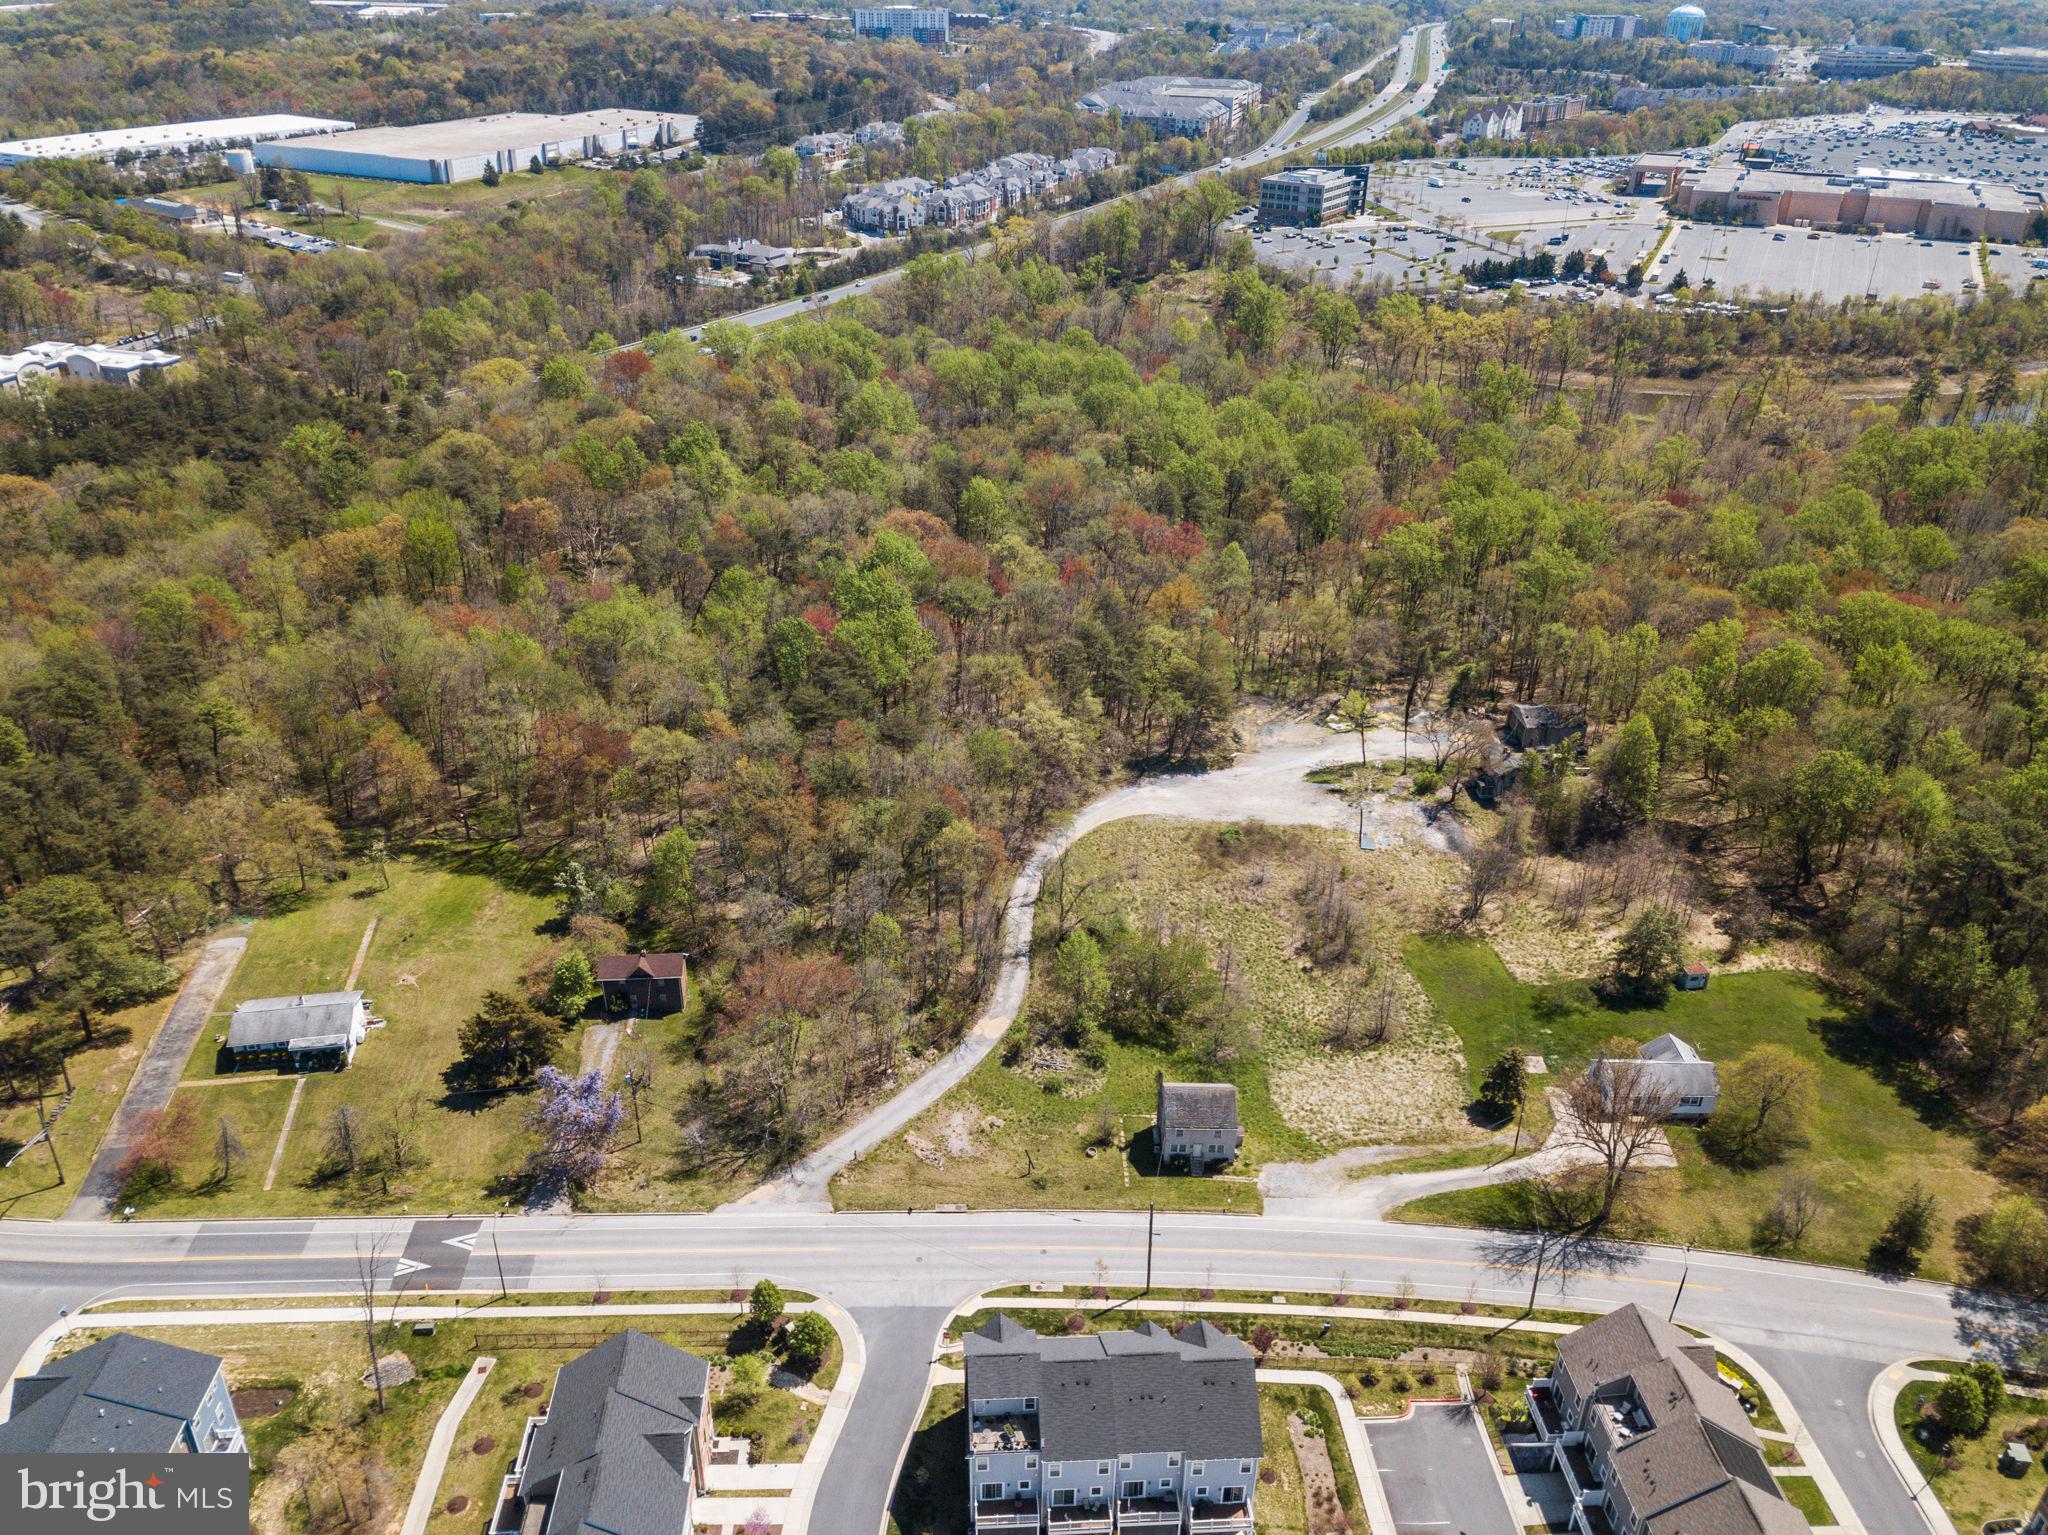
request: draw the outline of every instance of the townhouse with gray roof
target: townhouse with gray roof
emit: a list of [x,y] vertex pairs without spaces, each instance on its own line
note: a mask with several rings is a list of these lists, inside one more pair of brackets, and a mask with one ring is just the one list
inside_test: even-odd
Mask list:
[[1780,1493],[1761,1444],[1733,1389],[1719,1376],[1714,1348],[1631,1303],[1579,1329],[1561,1340],[1553,1373],[1526,1388],[1531,1415],[1573,1497],[1572,1523],[1579,1535],[1807,1535],[1807,1521]]
[[1150,1321],[1131,1331],[1079,1336],[1042,1336],[1001,1314],[964,1339],[971,1513],[975,1535],[1041,1532],[1064,1535],[1252,1535],[1254,1494],[1263,1450],[1253,1355],[1243,1342],[1203,1321],[1172,1332]]
[[45,1365],[13,1382],[11,1414],[0,1426],[0,1454],[125,1453],[239,1453],[247,1446],[219,1357],[122,1331]]
[[711,1439],[708,1365],[703,1358],[629,1328],[559,1368],[545,1415],[529,1420],[512,1474],[506,1479],[491,1526],[492,1535],[690,1535],[692,1502],[704,1489]]

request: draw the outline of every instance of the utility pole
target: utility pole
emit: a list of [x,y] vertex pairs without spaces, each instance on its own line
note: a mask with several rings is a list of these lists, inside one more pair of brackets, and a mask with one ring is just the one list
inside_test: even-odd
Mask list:
[[1145,1291],[1149,1294],[1152,1288],[1153,1276],[1154,1219],[1156,1211],[1156,1205],[1148,1203]]
[[42,1104],[39,1097],[39,1113],[41,1117],[43,1139],[49,1152],[59,1185],[64,1185],[67,1181],[55,1144],[52,1125],[47,1113],[43,1111]]
[[1685,1247],[1685,1260],[1679,1285],[1666,1320],[1674,1320],[1676,1311],[1683,1294],[1689,1275],[1689,1259],[1695,1243],[1689,1240]]

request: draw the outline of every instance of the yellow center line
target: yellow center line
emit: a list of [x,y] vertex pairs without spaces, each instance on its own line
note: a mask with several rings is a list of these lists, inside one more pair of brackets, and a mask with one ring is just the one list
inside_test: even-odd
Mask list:
[[[1507,1273],[1531,1273],[1531,1266],[1434,1257],[1417,1260],[1347,1251],[1257,1249],[1216,1247],[1184,1248],[1161,1246],[1155,1250],[1160,1254],[1193,1257],[1231,1256],[1276,1259],[1333,1259],[1355,1264],[1382,1263],[1391,1265],[1416,1264]],[[1031,1243],[1023,1244],[968,1244],[970,1252],[1099,1253],[1105,1249],[1099,1245]],[[1608,1275],[1594,1271],[1550,1269],[1551,1273],[1572,1278],[1597,1277],[1620,1283],[1675,1289],[1681,1281],[1637,1275]],[[1687,1281],[1688,1289],[1702,1291],[1721,1291],[1723,1287],[1700,1281]]]

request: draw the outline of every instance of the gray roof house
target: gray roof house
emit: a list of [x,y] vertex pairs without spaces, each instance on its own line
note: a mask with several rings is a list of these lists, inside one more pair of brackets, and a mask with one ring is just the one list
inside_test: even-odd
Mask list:
[[490,1529],[500,1535],[689,1535],[693,1497],[703,1490],[710,1447],[709,1368],[703,1358],[634,1330],[622,1331],[559,1369],[545,1415],[529,1421],[512,1475],[507,1479]]
[[1201,1321],[1172,1332],[1152,1321],[1127,1332],[1042,1337],[1003,1314],[964,1339],[971,1511],[976,1535],[1010,1531],[1102,1535],[1114,1528],[1156,1535],[1250,1535],[1262,1443],[1253,1354],[1241,1341]]
[[0,1453],[239,1453],[247,1447],[219,1357],[123,1331],[14,1380],[11,1415],[0,1427]]
[[1713,1348],[1631,1303],[1581,1328],[1561,1341],[1553,1374],[1526,1389],[1532,1417],[1573,1497],[1572,1524],[1580,1535],[1806,1535],[1806,1519],[1780,1494],[1762,1446],[1734,1391],[1718,1375]]
[[1583,737],[1585,732],[1584,720],[1545,704],[1518,703],[1511,706],[1500,734],[1503,741],[1516,750],[1540,749],[1560,744],[1575,737]]
[[1156,1125],[1157,1157],[1161,1168],[1183,1158],[1196,1174],[1235,1160],[1243,1144],[1243,1133],[1238,1119],[1236,1087],[1226,1083],[1168,1083],[1161,1073],[1156,1075],[1157,1091]]
[[269,1062],[286,1056],[294,1068],[322,1065],[345,1067],[366,1035],[370,1019],[369,999],[360,990],[245,1000],[233,1012],[225,1048],[237,1063],[250,1060]]
[[1704,1119],[1713,1113],[1718,1101],[1718,1073],[1714,1062],[1704,1059],[1691,1044],[1668,1032],[1640,1046],[1635,1060],[1596,1059],[1588,1072],[1601,1085],[1603,1100],[1611,1106],[1616,1091],[1624,1088],[1632,1096],[1654,1097],[1668,1106],[1665,1117],[1676,1119]]

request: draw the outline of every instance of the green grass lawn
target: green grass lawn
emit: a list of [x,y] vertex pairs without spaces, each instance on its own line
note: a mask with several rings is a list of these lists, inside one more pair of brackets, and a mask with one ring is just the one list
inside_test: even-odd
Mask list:
[[1254,1494],[1257,1529],[1267,1535],[1309,1535],[1310,1526],[1301,1464],[1294,1447],[1288,1425],[1299,1409],[1292,1398],[1307,1388],[1266,1385],[1258,1389],[1263,1453],[1259,1483]]
[[[1018,1034],[913,1126],[843,1173],[832,1187],[841,1208],[881,1209],[956,1203],[979,1207],[1184,1207],[1257,1211],[1256,1171],[1266,1161],[1312,1158],[1343,1144],[1419,1136],[1433,1142],[1468,1133],[1456,1039],[1434,1019],[1395,955],[1392,937],[1416,869],[1398,852],[1364,856],[1342,834],[1290,828],[1232,828],[1239,836],[1225,841],[1213,827],[1139,818],[1090,832],[1071,852],[1073,883],[1096,881],[1085,911],[1120,911],[1199,935],[1220,967],[1226,960],[1249,1012],[1256,1039],[1234,1059],[1220,1064],[1191,1049],[1177,1054],[1113,1039],[1101,1071],[1028,1059]],[[1327,1034],[1347,989],[1367,985],[1367,966],[1321,969],[1303,960],[1301,920],[1294,893],[1311,864],[1326,857],[1341,860],[1355,901],[1372,914],[1363,947],[1402,997],[1406,1029],[1396,1042],[1371,1049],[1333,1050]],[[1235,1082],[1246,1143],[1230,1177],[1155,1177],[1149,1134],[1160,1071],[1172,1080]],[[1047,936],[1055,919],[1049,899],[1038,910],[1040,933]],[[1043,993],[1039,981],[1023,1012],[1026,1017]]]
[[[1807,1141],[1782,1166],[1758,1171],[1733,1170],[1706,1155],[1696,1129],[1674,1127],[1670,1134],[1680,1162],[1676,1171],[1654,1175],[1637,1235],[1735,1249],[1751,1247],[1753,1227],[1790,1173],[1809,1177],[1821,1192],[1822,1212],[1791,1256],[1859,1266],[1906,1185],[1917,1180],[1940,1198],[1944,1229],[1922,1271],[1941,1278],[1955,1271],[1947,1225],[1990,1202],[1996,1190],[1962,1116],[1922,1070],[1887,1049],[1862,1018],[1810,976],[1784,970],[1717,976],[1704,992],[1673,993],[1661,1008],[1614,1012],[1559,990],[1515,981],[1489,946],[1472,939],[1417,939],[1404,944],[1404,958],[1463,1042],[1472,1078],[1505,1049],[1545,1054],[1554,1080],[1583,1065],[1606,1037],[1619,1033],[1642,1041],[1669,1030],[1687,1039],[1711,1059],[1729,1061],[1761,1042],[1781,1043],[1811,1060],[1820,1072],[1820,1112]],[[1499,1191],[1471,1189],[1401,1206],[1401,1219],[1495,1225],[1503,1218]]]
[[[251,1118],[251,1169],[224,1185],[188,1182],[151,1207],[150,1214],[226,1216],[285,1209],[306,1213],[380,1209],[480,1209],[498,1206],[500,1180],[517,1169],[525,1153],[527,1094],[477,1095],[452,1092],[442,1075],[457,1056],[457,1031],[488,989],[512,989],[545,940],[540,930],[554,915],[551,900],[504,884],[490,875],[412,859],[392,861],[388,889],[371,872],[321,888],[298,909],[251,924],[247,952],[185,1072],[190,1081],[225,1075],[216,1042],[238,1000],[341,988],[369,920],[379,921],[358,982],[388,1026],[372,1030],[346,1071],[310,1073],[274,1190],[266,1194],[260,1183],[275,1141],[276,1121],[291,1090],[288,1081],[181,1087],[200,1101],[203,1124],[212,1125],[210,1105],[232,1101]],[[349,1105],[372,1128],[399,1113],[415,1110],[419,1160],[388,1180],[323,1177],[321,1167],[327,1124],[340,1106]],[[573,1067],[576,1041],[568,1037],[559,1058]]]
[[[1913,1461],[1963,1535],[1972,1535],[1990,1520],[2007,1518],[2024,1521],[2048,1487],[2037,1450],[2033,1467],[2024,1477],[2009,1477],[1996,1465],[2005,1443],[2048,1417],[2048,1402],[2013,1396],[1996,1416],[1988,1432],[1981,1439],[1947,1441],[1935,1425],[1922,1423],[1921,1402],[1933,1399],[1937,1382],[1909,1382],[1895,1402],[1895,1422]],[[1961,1463],[1954,1470],[1946,1469],[1950,1455]]]
[[1837,1521],[1814,1477],[1804,1475],[1778,1476],[1777,1485],[1788,1501],[1814,1526],[1833,1526]]
[[[61,1164],[64,1180],[60,1183],[48,1147],[40,1144],[22,1153],[11,1166],[0,1170],[0,1217],[56,1217],[69,1205],[141,1057],[168,1012],[175,990],[166,996],[113,1015],[95,1024],[96,1043],[70,1052],[66,1062],[74,1088],[70,1103],[55,1120],[56,1161]],[[11,1155],[39,1132],[37,1100],[24,1079],[20,1098],[0,1098],[0,1155]],[[0,1038],[26,1027],[29,1021],[26,1015],[0,1016]],[[46,1111],[54,1111],[63,1091],[60,1077],[50,1078]]]
[[926,1401],[918,1429],[913,1433],[889,1503],[885,1535],[965,1535],[969,1525],[966,1416],[963,1386],[950,1384],[933,1387]]
[[[439,1323],[431,1335],[415,1334],[410,1323],[379,1324],[379,1353],[402,1350],[415,1365],[417,1380],[387,1389],[383,1412],[363,1379],[368,1357],[360,1323],[263,1323],[231,1327],[143,1326],[132,1330],[221,1356],[248,1434],[252,1458],[252,1527],[257,1535],[295,1535],[306,1527],[307,1498],[327,1516],[349,1499],[355,1528],[394,1529],[409,1496],[436,1420],[478,1355],[489,1354],[499,1363],[464,1418],[438,1492],[431,1535],[475,1535],[514,1457],[527,1418],[542,1411],[557,1368],[627,1325],[699,1354],[720,1367],[733,1354],[759,1347],[754,1330],[721,1316],[653,1316],[520,1319],[489,1312]],[[766,1427],[762,1459],[800,1459],[809,1437],[793,1442],[791,1431],[799,1422],[814,1427],[822,1409],[772,1386],[746,1404],[715,1397],[712,1416],[718,1432],[747,1435]],[[265,1387],[290,1394],[280,1408],[253,1411],[247,1394]],[[83,1347],[102,1334],[84,1329],[61,1340],[60,1353]],[[837,1346],[816,1381],[829,1389],[841,1351]],[[469,1501],[458,1515],[446,1511],[457,1496]]]

